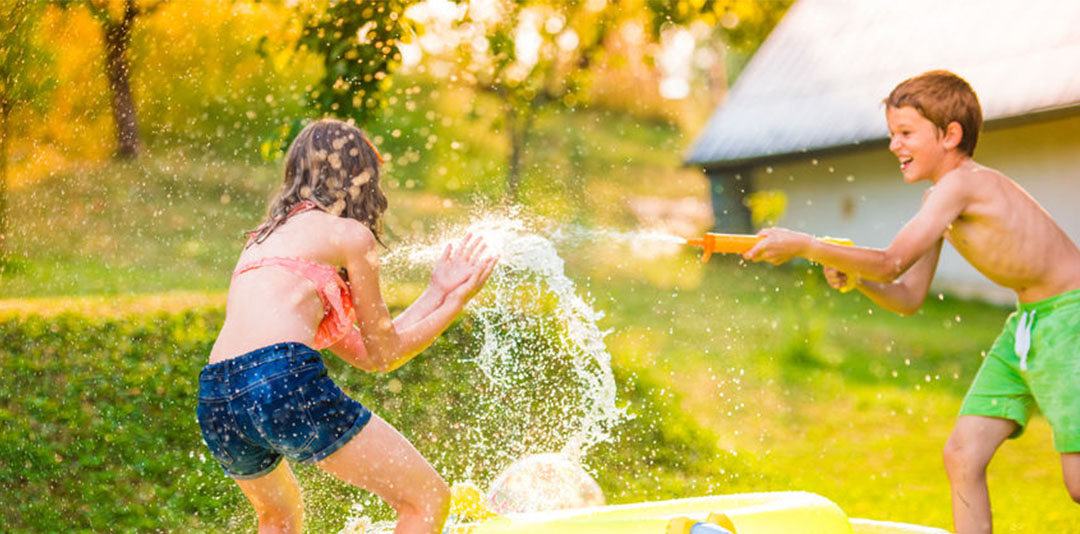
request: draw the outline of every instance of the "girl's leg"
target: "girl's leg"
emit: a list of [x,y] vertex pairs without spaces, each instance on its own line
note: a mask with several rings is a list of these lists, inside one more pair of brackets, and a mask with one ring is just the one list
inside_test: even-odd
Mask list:
[[968,415],[959,417],[952,433],[945,446],[944,460],[951,487],[954,527],[957,534],[992,533],[992,517],[986,475],[986,470],[996,450],[1017,429],[1017,423],[1008,419]]
[[377,494],[398,512],[395,534],[436,534],[441,531],[449,510],[450,493],[446,484],[434,469],[406,439],[385,421],[373,414],[364,429],[340,449],[318,463],[319,467],[349,483]]
[[1075,502],[1080,503],[1080,452],[1073,452],[1071,453],[1061,453],[1064,483],[1071,497]]
[[298,534],[302,531],[303,507],[300,488],[287,463],[283,460],[275,469],[268,474],[257,479],[235,480],[254,507],[257,514],[260,534]]

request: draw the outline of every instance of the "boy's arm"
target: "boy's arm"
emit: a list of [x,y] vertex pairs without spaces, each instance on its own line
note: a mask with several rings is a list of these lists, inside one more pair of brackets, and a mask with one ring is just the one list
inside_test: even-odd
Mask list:
[[944,177],[925,194],[921,209],[901,230],[886,249],[837,245],[817,240],[808,235],[779,228],[764,229],[758,234],[765,238],[743,255],[746,259],[781,264],[796,256],[803,257],[865,280],[889,283],[896,280],[937,245],[949,227],[963,212],[970,201],[969,176],[957,172]]
[[[924,301],[937,266],[943,241],[939,239],[929,252],[917,260],[900,279],[893,282],[880,282],[858,279],[855,287],[872,301],[882,307],[901,315],[911,315],[919,309]],[[825,267],[827,276],[834,287],[843,287],[846,283],[846,274],[836,272],[831,267]]]

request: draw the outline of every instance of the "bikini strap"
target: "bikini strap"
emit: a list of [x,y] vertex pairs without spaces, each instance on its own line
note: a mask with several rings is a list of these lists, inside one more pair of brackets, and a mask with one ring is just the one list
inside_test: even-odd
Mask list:
[[256,269],[268,266],[278,266],[286,269],[309,280],[319,288],[327,283],[341,277],[336,270],[331,266],[303,259],[291,257],[269,256],[247,262],[238,266],[233,273],[234,278],[239,275]]
[[[293,205],[287,213],[283,216],[275,217],[272,222],[286,220],[299,213],[313,209],[317,209],[318,205],[314,202],[310,200],[304,200]],[[253,238],[260,233],[269,222],[265,222],[254,230],[247,232],[249,238]]]
[[292,207],[285,217],[286,219],[295,215],[302,212],[317,208],[318,207],[316,203],[310,200],[303,200]]

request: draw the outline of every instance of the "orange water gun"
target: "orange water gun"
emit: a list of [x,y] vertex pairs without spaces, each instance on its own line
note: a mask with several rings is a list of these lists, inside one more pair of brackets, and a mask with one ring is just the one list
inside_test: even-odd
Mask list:
[[[734,253],[741,254],[751,249],[764,238],[756,235],[740,234],[707,233],[701,238],[687,239],[686,244],[699,246],[703,248],[702,262],[707,262],[713,253]],[[821,241],[844,246],[854,246],[853,240],[842,238],[822,237],[817,239]],[[849,275],[847,283],[840,291],[847,292],[854,289],[857,279]]]

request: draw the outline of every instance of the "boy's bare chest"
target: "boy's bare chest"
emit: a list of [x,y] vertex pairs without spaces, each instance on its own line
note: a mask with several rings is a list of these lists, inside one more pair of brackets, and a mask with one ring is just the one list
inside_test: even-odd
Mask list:
[[970,216],[961,215],[947,227],[944,236],[960,254],[973,263],[996,262],[997,257],[1012,239],[1004,229],[988,220]]
[[970,217],[965,218],[962,214],[950,224],[945,230],[944,237],[952,244],[957,247],[969,245],[979,237],[983,232],[979,231],[978,225],[973,223]]
[[1033,228],[1021,221],[1011,220],[1007,217],[962,217],[957,218],[947,229],[944,236],[964,259],[976,269],[996,283],[1011,288],[1030,285],[1034,279],[1038,278],[1040,269],[1029,260],[1043,238],[1033,234]]

